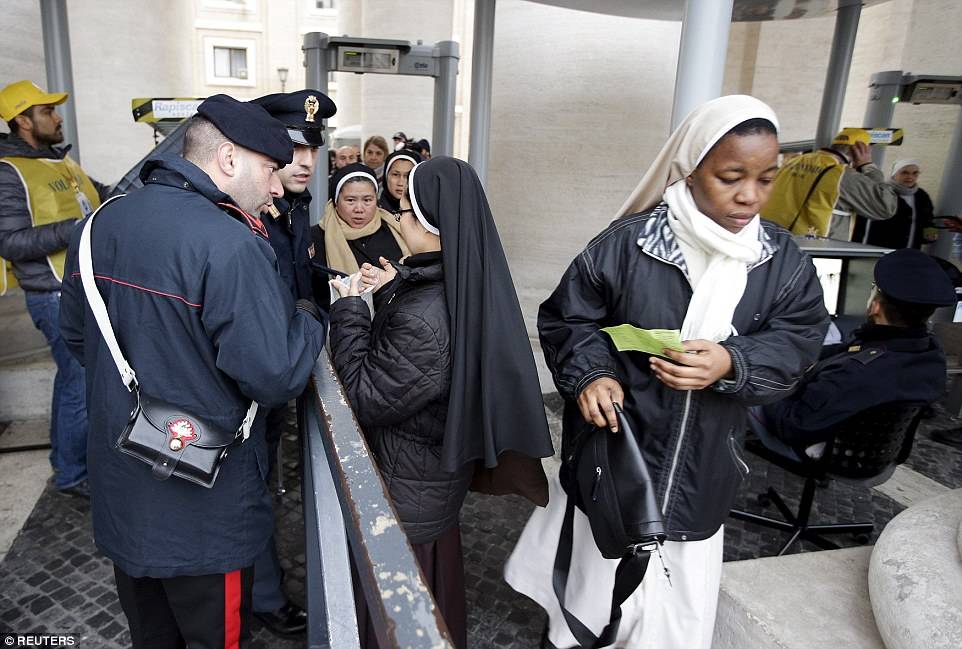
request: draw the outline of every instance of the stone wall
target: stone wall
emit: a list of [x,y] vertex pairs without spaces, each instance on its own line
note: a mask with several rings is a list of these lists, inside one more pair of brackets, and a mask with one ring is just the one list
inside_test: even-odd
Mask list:
[[[189,39],[171,39],[170,34],[183,34],[189,26],[189,9],[175,3],[161,9],[147,0],[105,0],[97,3],[71,1],[67,3],[73,65],[74,97],[83,166],[88,173],[102,182],[113,183],[154,146],[152,133],[148,126],[134,123],[131,113],[131,99],[135,97],[168,96],[190,90],[191,48]],[[14,0],[0,0],[0,8],[10,36],[0,56],[0,84],[27,77],[47,90],[39,3]],[[142,29],[145,24],[152,25],[150,30]]]
[[170,34],[183,34],[190,27],[191,11],[184,3],[166,3],[161,7],[149,0],[102,0],[98,3],[71,1],[68,5],[78,126],[83,166],[88,173],[102,182],[113,184],[154,146],[153,133],[149,126],[135,122],[131,113],[131,98],[180,96],[191,91],[192,48],[188,38],[171,38]]
[[538,304],[546,298],[573,257],[610,221],[667,137],[681,23],[629,19],[564,9],[518,0],[499,0],[496,15],[490,155],[487,184],[490,202],[507,253],[530,332],[534,331]]
[[[343,126],[358,124],[362,126],[363,140],[372,135],[382,135],[391,146],[390,138],[395,131],[403,131],[410,137],[432,139],[434,84],[433,78],[371,74],[359,75],[335,72],[334,78],[338,86],[338,123]],[[410,0],[402,4],[389,0],[359,0],[355,2],[338,4],[338,34],[371,38],[397,39],[413,41],[422,40],[424,44],[453,39],[455,27],[455,3],[451,0]],[[465,71],[465,46],[461,43],[461,74]],[[457,151],[463,158],[467,152]]]

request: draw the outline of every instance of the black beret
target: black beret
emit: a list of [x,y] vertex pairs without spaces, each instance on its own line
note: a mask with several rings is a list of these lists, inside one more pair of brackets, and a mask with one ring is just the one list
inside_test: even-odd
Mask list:
[[227,95],[217,94],[208,98],[198,106],[197,113],[210,121],[231,141],[246,148],[267,156],[283,166],[293,161],[293,146],[284,126],[261,107],[251,103],[239,101]]
[[900,249],[887,254],[877,262],[874,272],[875,284],[883,294],[898,301],[917,305],[938,307],[954,305],[957,301],[954,287],[948,275],[933,258],[920,251],[912,249]]
[[313,89],[307,89],[290,93],[275,93],[255,99],[250,102],[260,105],[274,117],[285,125],[292,141],[296,144],[312,146],[320,146],[324,144],[323,132],[324,126],[322,121],[336,114],[336,104],[325,94]]

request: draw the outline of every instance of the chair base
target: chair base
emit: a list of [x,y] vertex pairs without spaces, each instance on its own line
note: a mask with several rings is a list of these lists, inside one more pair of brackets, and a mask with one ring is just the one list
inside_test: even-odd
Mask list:
[[822,549],[839,549],[839,545],[823,537],[827,535],[841,534],[868,535],[874,530],[874,524],[866,523],[809,524],[808,519],[814,494],[815,480],[808,480],[805,486],[798,514],[793,513],[774,489],[770,488],[759,499],[767,497],[776,507],[786,519],[782,520],[739,510],[732,510],[728,513],[732,518],[774,529],[793,533],[776,555],[781,557],[796,541],[807,540]]

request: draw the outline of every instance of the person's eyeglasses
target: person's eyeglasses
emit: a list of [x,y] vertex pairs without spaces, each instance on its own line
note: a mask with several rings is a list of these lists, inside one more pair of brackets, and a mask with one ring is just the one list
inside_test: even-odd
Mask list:
[[410,209],[401,209],[397,211],[394,212],[394,215],[397,222],[400,222],[401,218],[401,216],[405,213],[413,213],[414,210],[409,208]]

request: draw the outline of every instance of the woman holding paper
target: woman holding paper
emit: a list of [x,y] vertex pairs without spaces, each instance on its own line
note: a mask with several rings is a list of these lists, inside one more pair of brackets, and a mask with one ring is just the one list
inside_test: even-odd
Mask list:
[[[714,99],[695,110],[673,133],[611,225],[574,259],[553,294],[540,307],[538,327],[547,362],[565,403],[563,459],[573,456],[572,442],[594,427],[618,428],[612,403],[621,403],[649,466],[669,537],[662,550],[666,571],[649,569],[642,583],[625,602],[615,647],[708,648],[711,642],[723,548],[721,527],[746,467],[739,454],[747,406],[777,400],[791,390],[806,368],[816,360],[828,320],[814,267],[785,230],[759,219],[777,168],[777,118],[767,105],[747,95]],[[550,615],[546,641],[559,648],[577,646],[552,589],[552,566],[566,501],[565,489],[554,479],[548,508],[533,513],[506,568],[507,582],[542,605]],[[566,608],[596,635],[609,622],[612,586],[618,561],[603,558],[594,544],[586,518],[577,510]],[[618,351],[604,328],[627,324],[638,328],[678,330],[683,350]],[[570,472],[561,467],[568,489]]]
[[[539,458],[553,455],[536,369],[519,305],[498,233],[479,179],[467,162],[441,156],[412,168],[408,181],[409,197],[402,195],[397,217],[402,237],[412,253],[401,265],[382,260],[382,270],[365,266],[350,287],[334,284],[342,296],[330,309],[330,346],[333,362],[382,474],[402,524],[458,649],[466,647],[465,593],[458,515],[469,485],[484,482],[487,491],[517,492],[544,506],[548,490]],[[359,297],[363,283],[376,286],[374,320]],[[373,631],[368,627],[366,648],[376,647]],[[359,606],[359,624],[365,629],[365,610]]]
[[355,163],[339,169],[332,178],[332,195],[326,206],[324,215],[320,223],[312,228],[312,236],[314,244],[314,259],[325,265],[349,275],[358,272],[360,265],[364,263],[377,264],[380,257],[397,260],[410,253],[400,233],[400,228],[393,214],[378,207],[378,184],[373,170],[362,163]]

